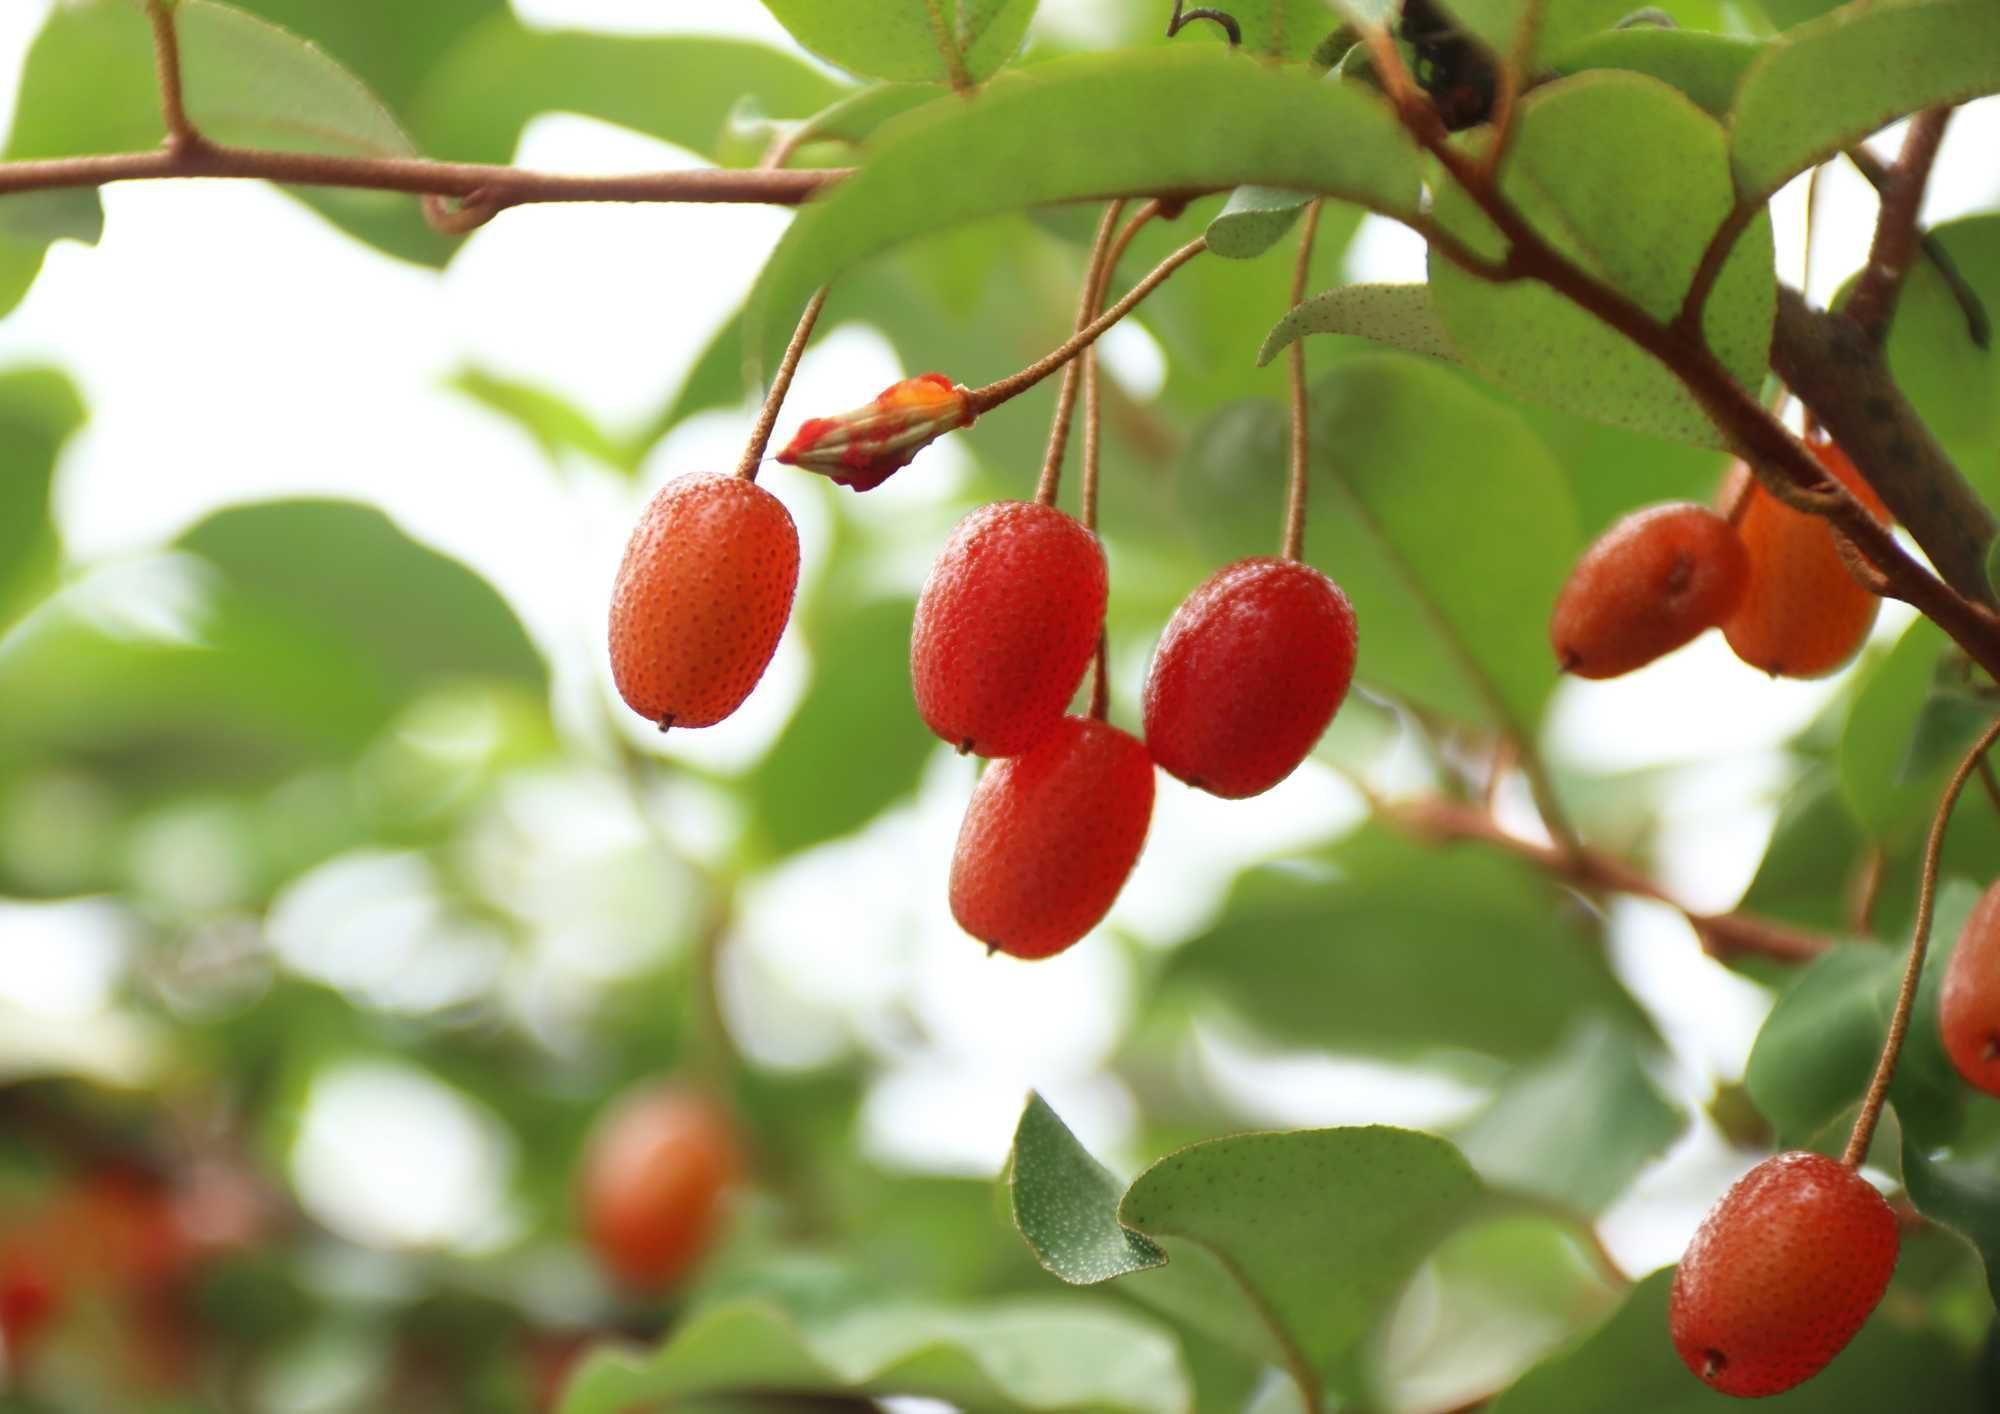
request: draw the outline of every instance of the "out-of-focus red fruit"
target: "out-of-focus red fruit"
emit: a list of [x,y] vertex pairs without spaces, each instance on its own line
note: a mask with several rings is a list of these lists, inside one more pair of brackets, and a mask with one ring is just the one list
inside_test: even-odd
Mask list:
[[1946,970],[1941,988],[1939,1023],[1944,1047],[1961,1076],[1970,1084],[1988,1093],[2000,1095],[2000,882],[1987,888],[1966,920]]
[[1269,789],[1294,771],[1322,734],[1348,692],[1356,659],[1356,619],[1347,597],[1329,577],[1303,562],[1256,556],[1223,566],[1193,591],[1172,616],[1154,656],[1144,694],[1145,743],[1157,764],[1188,784],[1225,798],[1250,797]]
[[1028,751],[990,766],[973,792],[954,850],[949,887],[951,909],[960,926],[990,947],[1024,959],[1048,957],[1078,942],[1107,913],[1142,852],[1154,799],[1154,766],[1143,744],[1127,733],[1094,719],[1066,715]]
[[799,575],[800,551],[796,528],[784,505],[753,482],[734,476],[695,473],[667,482],[649,503],[631,537],[616,579],[610,610],[609,645],[614,678],[621,696],[637,712],[664,728],[709,726],[729,716],[749,695],[771,660],[789,616]]
[[[1835,671],[1859,650],[1875,620],[1880,601],[1852,577],[1840,555],[1832,530],[1825,520],[1782,504],[1760,485],[1752,483],[1737,528],[1749,562],[1749,580],[1734,611],[1722,623],[1729,645],[1744,662],[1777,676],[1811,678]],[[1891,520],[1887,508],[1845,455],[1829,441],[1808,444],[1823,465],[1884,525]]]
[[60,1314],[65,1294],[59,1266],[47,1244],[30,1235],[17,1233],[0,1240],[0,1341],[4,1341],[6,1363],[13,1367],[27,1357]]
[[1688,643],[1705,630],[1719,625],[1738,607],[1749,579],[1749,559],[1737,532],[1724,518],[1695,503],[1673,503],[1646,508],[1621,518],[1583,553],[1558,597],[1551,619],[1550,638],[1561,670],[1586,678],[1603,679],[1628,673]]
[[932,730],[953,746],[987,756],[1010,756],[1028,750],[1061,719],[1093,656],[1103,627],[1108,591],[1106,558],[1095,536],[1062,511],[1032,502],[1000,501],[978,508],[959,522],[934,565],[916,606],[910,668],[919,713]]
[[187,1273],[195,1258],[194,1242],[182,1222],[173,1193],[161,1178],[136,1168],[113,1164],[83,1176],[71,1191],[56,1198],[45,1220],[58,1239],[73,1268],[89,1277],[127,1287],[155,1289],[169,1285]]
[[1878,1192],[1854,1171],[1823,1155],[1795,1150],[1763,1161],[1736,1183],[1706,1216],[1679,1265],[1670,1294],[1669,1325],[1675,1348],[1689,1369],[1721,1393],[1745,1398],[1778,1394],[1814,1376],[1847,1345],[1883,1297],[1896,1263],[1900,1239],[1894,1213]]
[[673,1084],[661,1084],[635,1090],[619,1100],[597,1125],[583,1158],[580,1187],[581,1215],[585,1233],[600,1261],[621,1281],[637,1290],[656,1290],[673,1284],[692,1268],[720,1227],[726,1191],[742,1169],[737,1144],[728,1118],[707,1098]]

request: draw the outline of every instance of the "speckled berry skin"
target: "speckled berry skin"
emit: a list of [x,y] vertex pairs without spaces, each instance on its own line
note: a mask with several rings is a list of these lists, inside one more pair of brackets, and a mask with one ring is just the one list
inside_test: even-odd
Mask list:
[[1304,562],[1256,556],[1223,566],[1193,591],[1174,612],[1155,651],[1144,693],[1145,743],[1159,766],[1186,783],[1223,798],[1244,798],[1265,792],[1289,775],[1311,750],[1346,697],[1355,665],[1357,642],[1356,618],[1347,597],[1331,579]]
[[1022,959],[1044,958],[1063,951],[1086,935],[1106,915],[1139,857],[1148,829],[1155,794],[1153,764],[1143,744],[1131,735],[1097,720],[1065,715],[1028,752],[991,765],[975,789],[959,833],[950,873],[949,894],[953,915],[966,931],[992,948]]
[[632,709],[663,727],[703,727],[725,719],[745,700],[770,663],[790,614],[799,574],[799,539],[790,514],[776,498],[752,482],[735,476],[692,474],[668,482],[649,503],[631,537],[616,579],[610,610],[610,656],[617,689]]
[[1988,1093],[2000,1096],[2000,882],[1986,889],[1967,919],[1945,971],[1940,994],[1939,1023],[1944,1046],[1959,1074],[1970,1084]]
[[1035,503],[1003,500],[978,508],[958,524],[935,562],[916,606],[911,649],[911,674],[918,712],[934,732],[957,748],[990,757],[1014,756],[1032,747],[1064,714],[1094,654],[1103,626],[1108,593],[1107,561],[1095,536],[1062,511]]
[[740,1155],[731,1125],[715,1104],[694,1091],[664,1082],[635,1089],[616,1102],[591,1133],[581,1167],[578,1193],[583,1230],[597,1259],[621,1282],[636,1290],[658,1290],[679,1281],[703,1255],[723,1221],[726,1192],[741,1171]]
[[1585,551],[1559,594],[1551,618],[1550,641],[1561,670],[1583,678],[1605,679],[1631,672],[1682,646],[1729,616],[1740,602],[1749,579],[1749,558],[1733,526],[1704,506],[1682,502],[1644,508],[1620,519]]
[[[1810,678],[1834,672],[1858,651],[1876,620],[1880,601],[1849,574],[1826,521],[1780,503],[1758,484],[1751,484],[1737,528],[1748,557],[1750,574],[1743,596],[1722,627],[1730,646],[1743,661],[1775,676]],[[1886,525],[1890,518],[1887,509],[1841,451],[1831,443],[1809,443],[1822,465]]]
[[1776,1395],[1814,1376],[1846,1346],[1880,1302],[1896,1265],[1900,1239],[1894,1212],[1870,1183],[1831,1157],[1795,1150],[1766,1159],[1737,1182],[1705,1217],[1678,1267],[1669,1301],[1669,1327],[1675,1348],[1687,1367],[1717,1391],[1742,1398]]

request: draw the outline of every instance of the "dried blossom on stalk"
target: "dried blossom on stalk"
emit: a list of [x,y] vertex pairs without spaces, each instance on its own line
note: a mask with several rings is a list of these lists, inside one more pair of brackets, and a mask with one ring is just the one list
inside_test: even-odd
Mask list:
[[942,434],[971,425],[975,418],[969,390],[939,373],[928,373],[893,384],[868,405],[833,417],[808,419],[776,460],[818,472],[857,491],[871,490],[912,460],[917,453]]

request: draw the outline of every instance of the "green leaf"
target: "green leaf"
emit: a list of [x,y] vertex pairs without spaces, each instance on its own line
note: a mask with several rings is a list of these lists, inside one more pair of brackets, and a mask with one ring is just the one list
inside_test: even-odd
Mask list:
[[[967,74],[983,80],[1013,57],[1036,7],[1033,0],[858,0],[764,0],[766,7],[804,47],[850,72],[883,79],[944,81],[953,77],[944,53],[946,44],[957,51]],[[942,36],[933,25],[933,16],[946,28]]]
[[51,516],[51,486],[59,452],[84,421],[85,409],[69,377],[54,368],[28,367],[0,372],[0,632],[52,583],[60,552],[58,533]]
[[1256,357],[1261,367],[1292,342],[1308,334],[1332,334],[1359,337],[1400,350],[1456,363],[1461,360],[1437,311],[1427,283],[1366,283],[1340,286],[1310,297],[1293,308],[1271,329]]
[[751,778],[747,792],[761,838],[777,853],[790,853],[855,830],[913,788],[936,743],[916,715],[907,670],[914,601],[900,598],[826,604],[824,591],[806,631],[814,662],[810,687],[778,741]]
[[501,595],[467,566],[411,539],[380,511],[354,502],[304,499],[261,503],[222,510],[188,530],[178,543],[224,571],[233,586],[315,623],[353,644],[386,674],[410,687],[467,677],[512,681],[538,690],[547,683],[547,667]]
[[806,117],[852,92],[804,60],[757,43],[702,36],[641,37],[527,29],[504,13],[469,33],[442,61],[416,99],[411,122],[428,149],[464,161],[507,162],[528,119],[548,111],[569,111],[613,122],[714,158],[733,109],[746,99],[774,118]]
[[637,457],[606,434],[589,416],[564,399],[544,389],[470,365],[450,375],[446,384],[511,422],[533,439],[550,462],[559,464],[564,452],[579,452],[629,474],[636,469]]
[[962,1311],[910,1306],[881,1308],[806,1327],[763,1302],[735,1301],[714,1305],[687,1320],[650,1354],[602,1346],[587,1358],[565,1391],[559,1414],[614,1414],[698,1395],[778,1389],[797,1394],[915,1395],[948,1401],[973,1414],[999,1414],[1019,1410],[1075,1411],[1079,1414],[1184,1414],[1188,1407],[1187,1379],[1172,1341],[1152,1326],[1123,1312],[1071,1299],[1059,1303],[1018,1300]]
[[1117,1214],[1123,1186],[1079,1144],[1067,1126],[1039,1094],[1031,1093],[1014,1135],[1008,1174],[1014,1223],[1044,1269],[1071,1285],[1088,1285],[1166,1264],[1166,1257],[1152,1241],[1119,1223]]
[[235,0],[236,7],[253,13],[321,47],[368,85],[394,112],[403,112],[427,76],[458,39],[486,18],[506,12],[505,0],[428,0],[416,7],[403,0],[344,0],[331,6],[320,0]]
[[[1735,204],[1722,128],[1679,92],[1639,73],[1595,71],[1541,86],[1526,97],[1501,188],[1551,244],[1663,321],[1677,313],[1709,238]],[[1696,445],[1723,446],[1720,434],[1671,370],[1579,307],[1533,281],[1486,283],[1452,265],[1433,249],[1429,264],[1434,296],[1453,341],[1476,369],[1521,396],[1601,421]],[[1741,384],[1757,389],[1766,371],[1776,291],[1768,215],[1760,214],[1740,238],[1707,303],[1703,330],[1718,359]],[[1439,194],[1438,216],[1493,256],[1500,251],[1467,197],[1453,185]]]
[[[1344,491],[1345,504],[1323,509],[1308,537],[1316,561],[1329,567],[1354,600],[1363,629],[1358,667],[1361,677],[1446,710],[1460,710],[1469,698],[1489,717],[1519,732],[1531,732],[1558,674],[1546,640],[1546,615],[1581,544],[1573,501],[1561,470],[1518,416],[1443,369],[1404,356],[1366,355],[1344,361],[1312,389],[1311,451],[1314,468]],[[1436,645],[1427,658],[1409,656],[1412,630],[1419,644],[1434,634],[1444,644],[1456,691],[1437,697]],[[1356,540],[1368,541],[1375,555],[1349,558]]]
[[1278,511],[1285,493],[1290,417],[1284,406],[1264,398],[1242,398],[1223,404],[1194,428],[1174,469],[1177,500],[1185,521],[1202,546],[1223,559],[1270,552],[1278,542]]
[[1471,1050],[1510,1059],[1530,1058],[1587,1017],[1603,1014],[1628,1031],[1644,1033],[1647,1023],[1611,974],[1596,942],[1578,936],[1578,916],[1565,917],[1560,895],[1539,874],[1503,855],[1469,846],[1437,851],[1379,826],[1368,826],[1321,857],[1255,870],[1240,878],[1217,922],[1170,958],[1161,982],[1221,1001],[1271,1041],[1401,1059],[1444,1050]]
[[1987,0],[1887,0],[1871,6],[1847,5],[1821,19],[1786,32],[1749,71],[1740,88],[1730,120],[1736,184],[1746,200],[1762,201],[1794,176],[1902,116],[1927,107],[1956,103],[2000,91],[2000,9]]
[[1454,1135],[1462,1151],[1489,1183],[1548,1199],[1581,1214],[1595,1215],[1612,1205],[1647,1163],[1660,1155],[1686,1128],[1686,1115],[1663,1096],[1644,1067],[1632,1034],[1596,1022],[1577,1029],[1560,1049],[1542,1061],[1512,1073],[1490,1104]]
[[[1382,100],[1356,85],[1323,82],[1293,67],[1263,65],[1205,47],[1170,48],[1049,61],[994,85],[974,102],[933,105],[882,131],[872,158],[859,173],[804,210],[785,234],[750,298],[746,336],[751,353],[775,356],[812,291],[862,260],[912,236],[1030,205],[1112,194],[1220,188],[1254,182],[1325,193],[1389,212],[1410,212],[1416,199],[1418,166],[1413,148]],[[1162,123],[1163,112],[1227,112],[1228,123],[1185,125]],[[978,183],[960,179],[968,168],[982,173]],[[1301,143],[1301,131],[1325,136]]]
[[[1952,1229],[1975,1247],[1985,1268],[1989,1290],[2000,1301],[2000,1170],[1996,1170],[1994,1147],[1990,1141],[1969,1154],[1932,1150],[1905,1134],[1901,1152],[1903,1181],[1910,1200],[1923,1215]],[[1984,1127],[1990,1134],[1996,1116],[1993,1101],[1982,1097],[1974,1101],[1983,1112]]]
[[1252,259],[1265,253],[1289,231],[1312,196],[1308,193],[1258,186],[1242,186],[1232,192],[1222,212],[1209,222],[1205,232],[1210,252],[1228,259]]
[[1554,66],[1563,75],[1598,69],[1626,70],[1645,74],[1672,86],[1709,114],[1726,121],[1746,70],[1765,51],[1765,42],[1754,39],[1675,28],[1637,26],[1600,32],[1565,48],[1555,57]]
[[[1991,502],[2000,498],[2000,360],[2000,350],[1978,348],[1971,339],[1965,314],[1930,260],[1920,256],[1910,268],[1884,353],[1898,385],[1956,463]],[[2000,318],[2000,214],[1985,214],[1931,227],[1929,235],[1940,243],[1983,304],[1990,321]]]
[[1742,903],[1742,908],[1795,922],[1807,927],[1837,931],[1845,927],[1848,876],[1865,843],[1843,798],[1832,770],[1809,771],[1786,795],[1769,845]]
[[[1605,1410],[1626,1409],[1652,1414],[1718,1414],[1744,1408],[1741,1402],[1710,1390],[1682,1365],[1667,1335],[1667,1305],[1673,1270],[1655,1272],[1633,1288],[1618,1311],[1586,1339],[1538,1364],[1493,1402],[1490,1414],[1603,1414]],[[1928,1414],[1971,1414],[1986,1407],[1971,1357],[1944,1337],[1877,1316],[1819,1376],[1792,1391],[1760,1401],[1757,1408],[1784,1414],[1877,1414],[1886,1409],[1922,1409]]]
[[1482,40],[1490,51],[1505,60],[1516,53],[1523,25],[1532,16],[1537,28],[1529,52],[1531,69],[1539,66],[1547,57],[1591,32],[1608,28],[1635,7],[1625,0],[1487,0],[1444,0],[1444,5],[1465,30]]
[[[794,152],[800,152],[815,142],[836,142],[852,148],[864,145],[881,127],[911,111],[949,96],[949,90],[936,83],[889,83],[876,85],[840,99],[795,127],[786,137]],[[768,146],[768,141],[747,161],[760,161]]]
[[1846,719],[1839,750],[1840,779],[1846,800],[1870,838],[1893,849],[1911,845],[1924,835],[1949,772],[1993,713],[1992,705],[1975,697],[1968,682],[1954,688],[1949,678],[1939,679],[1956,659],[1949,638],[1927,620],[1917,618],[1904,633],[1892,651],[1869,666]]
[[1244,1135],[1196,1144],[1164,1158],[1136,1179],[1120,1204],[1118,1220],[1160,1242],[1174,1262],[1190,1243],[1221,1259],[1248,1301],[1312,1370],[1324,1372],[1370,1330],[1424,1257],[1466,1217],[1480,1197],[1479,1183],[1466,1161],[1444,1140],[1404,1130],[1375,1126]]

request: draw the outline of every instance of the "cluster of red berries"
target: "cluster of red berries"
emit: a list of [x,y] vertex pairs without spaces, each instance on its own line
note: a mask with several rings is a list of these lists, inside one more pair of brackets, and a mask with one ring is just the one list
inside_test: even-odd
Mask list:
[[[1739,462],[1725,481],[1721,501],[1735,510],[1730,519],[1690,502],[1644,508],[1621,519],[1583,554],[1557,600],[1551,623],[1551,642],[1562,670],[1596,680],[1636,670],[1716,626],[1742,661],[1777,676],[1811,678],[1834,671],[1857,652],[1875,620],[1880,600],[1850,574],[1828,522],[1776,500]],[[1823,467],[1885,525],[1890,513],[1843,452],[1829,440],[1808,443]]]
[[[1195,590],[1173,615],[1158,648],[1144,693],[1144,742],[1094,716],[1067,714],[1101,644],[1108,596],[1108,565],[1096,535],[1048,504],[1004,500],[976,509],[954,529],[916,604],[910,664],[917,707],[927,725],[954,748],[996,759],[975,788],[954,853],[948,894],[956,920],[990,948],[1023,958],[1049,957],[1079,940],[1107,913],[1137,860],[1151,821],[1155,763],[1189,784],[1228,799],[1255,795],[1277,784],[1303,761],[1345,697],[1355,664],[1356,630],[1352,607],[1332,579],[1297,560],[1257,557],[1226,565]],[[663,727],[712,725],[741,704],[770,661],[789,614],[800,565],[797,533],[780,502],[747,479],[709,475],[670,481],[647,508],[625,554],[612,600],[610,642],[615,681],[626,703]]]

